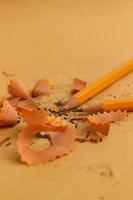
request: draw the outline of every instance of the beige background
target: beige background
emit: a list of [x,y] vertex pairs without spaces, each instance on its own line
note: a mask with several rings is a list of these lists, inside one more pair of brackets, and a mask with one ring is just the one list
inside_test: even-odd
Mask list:
[[[65,1],[33,0],[25,0],[21,1],[9,0],[0,0],[0,71],[5,70],[16,74],[23,79],[30,88],[35,80],[43,76],[47,76],[58,84],[68,84],[76,77],[86,80],[90,83],[117,66],[133,58],[133,0],[92,0],[69,0]],[[133,199],[133,114],[129,114],[128,120],[119,124],[113,124],[109,136],[101,144],[90,144],[92,143],[79,144],[76,150],[70,155],[49,164],[40,166],[28,167],[19,162],[15,146],[15,140],[12,141],[13,144],[8,147],[0,147],[0,199],[7,200],[37,200],[77,200],[81,199],[88,200],[118,200]],[[133,96],[133,73],[126,77],[96,97],[91,102],[93,103],[107,98],[120,97],[128,97]],[[12,135],[14,139],[18,132],[18,128],[12,129],[4,129],[0,130],[1,135],[6,134]],[[8,80],[2,75],[0,75],[1,96],[5,94],[5,86]],[[111,168],[113,176],[109,173]]]

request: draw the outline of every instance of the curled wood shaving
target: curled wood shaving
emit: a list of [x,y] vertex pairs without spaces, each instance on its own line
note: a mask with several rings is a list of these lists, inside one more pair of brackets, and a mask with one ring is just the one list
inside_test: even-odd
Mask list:
[[88,116],[88,120],[92,129],[95,131],[100,133],[104,135],[108,135],[109,130],[111,125],[111,122],[114,122],[124,120],[126,117],[126,111],[123,112],[119,110],[115,112],[114,111],[108,112],[110,113],[104,112],[102,115],[101,113],[90,115]]
[[90,114],[88,118],[90,122],[101,123],[105,124],[103,123],[114,122],[124,120],[126,116],[126,111],[122,111],[118,110],[118,111],[105,112],[101,114],[101,113],[91,115]]
[[7,89],[9,94],[14,97],[27,98],[29,96],[29,92],[22,81],[20,79],[14,78],[15,79],[11,79],[9,85],[8,83]]
[[12,126],[17,124],[18,116],[16,111],[15,110],[11,105],[6,99],[3,99],[1,103],[2,107],[0,109],[0,126]]
[[105,112],[102,114],[100,113],[86,116],[86,115],[73,116],[71,117],[71,121],[76,120],[84,121],[88,120],[91,129],[91,133],[86,137],[79,137],[78,136],[77,141],[84,141],[82,142],[88,141],[97,142],[99,140],[100,142],[103,137],[108,135],[111,124],[111,122],[115,122],[123,120],[126,118],[126,111],[123,112],[119,110],[115,112],[114,111],[108,112],[110,113]]
[[53,83],[51,81],[44,78],[39,80],[38,80],[35,85],[32,91],[32,95],[31,93],[32,97],[36,97],[44,94],[47,94],[52,87],[53,89]]
[[72,84],[71,87],[71,93],[74,94],[78,92],[84,88],[86,87],[87,83],[85,81],[78,79],[74,79]]
[[17,102],[15,106],[20,113],[22,111],[25,110],[31,111],[37,109],[37,107],[33,99],[29,96],[26,100],[20,101]]
[[[21,160],[29,165],[35,165],[43,163],[46,163],[69,153],[74,149],[75,143],[75,129],[68,125],[66,125],[61,121],[57,119],[52,117],[53,118],[49,118],[48,123],[41,123],[43,122],[37,120],[36,123],[34,120],[34,124],[29,121],[28,122],[28,126],[21,131],[18,136],[17,145],[18,152],[21,156]],[[50,145],[47,149],[39,151],[32,150],[32,149],[29,145],[29,140],[34,137],[36,133],[39,133],[38,132],[45,133],[43,134],[49,135],[51,143]]]
[[48,122],[48,115],[46,111],[42,110],[26,110],[24,109],[19,112],[20,115],[24,120],[27,124],[46,124],[44,123]]
[[19,97],[10,97],[6,100],[8,100],[10,104],[14,107],[20,102],[21,98]]

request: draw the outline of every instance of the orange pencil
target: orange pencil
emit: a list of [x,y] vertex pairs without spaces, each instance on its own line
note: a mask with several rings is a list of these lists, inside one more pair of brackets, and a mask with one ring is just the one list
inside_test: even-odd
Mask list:
[[121,78],[129,73],[133,71],[133,60],[117,68],[110,73],[104,76],[104,77],[90,85],[85,88],[71,97],[65,105],[64,108],[65,109],[67,110],[78,106],[82,104],[88,100],[102,91]]
[[97,104],[92,106],[87,106],[87,107],[82,110],[89,113],[94,113],[106,111],[113,111],[120,110],[133,111],[133,98],[128,98],[126,99],[111,100],[107,100],[102,103]]

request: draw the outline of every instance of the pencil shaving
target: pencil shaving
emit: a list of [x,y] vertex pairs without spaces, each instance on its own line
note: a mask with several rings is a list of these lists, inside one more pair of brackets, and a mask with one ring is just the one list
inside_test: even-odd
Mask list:
[[8,92],[11,96],[15,97],[26,98],[29,96],[29,93],[27,89],[22,81],[16,78],[15,78],[11,80],[10,81],[10,82],[7,87]]
[[37,109],[36,105],[33,99],[29,96],[26,100],[20,101],[19,100],[17,104],[16,102],[15,108],[16,106],[17,111],[21,112],[22,110],[26,110],[31,111]]
[[44,78],[45,79],[41,79],[37,81],[32,91],[32,97],[36,97],[41,95],[49,93],[50,89],[52,89],[54,85],[53,84],[51,81]]
[[74,79],[72,84],[71,87],[71,93],[74,94],[82,90],[82,89],[86,87],[87,83],[85,81],[78,79]]
[[27,124],[44,124],[48,122],[48,115],[46,111],[42,110],[29,110],[21,109],[20,113],[19,111],[20,116],[24,119]]
[[[74,149],[75,145],[75,131],[71,126],[67,125],[66,125],[57,119],[53,118],[48,122],[51,123],[51,126],[47,124],[41,124],[40,121],[36,124],[28,124],[28,126],[22,130],[18,137],[17,146],[18,152],[21,156],[21,160],[29,165],[35,165],[48,162],[56,159],[57,158],[68,154]],[[30,138],[34,137],[37,132],[40,132],[48,135],[50,139],[50,146],[46,149],[39,151],[32,150],[30,146],[29,147],[29,142]]]
[[126,116],[126,111],[123,112],[119,110],[115,112],[114,111],[108,112],[110,113],[104,112],[102,115],[101,113],[90,115],[88,116],[88,120],[92,129],[93,130],[100,133],[104,135],[108,135],[111,124],[111,122],[122,121],[120,120],[125,120]]
[[7,99],[12,106],[14,107],[20,102],[21,98],[19,97],[11,97],[7,98]]
[[0,126],[12,126],[17,124],[18,116],[16,111],[15,110],[7,100],[3,99],[1,103],[2,106],[0,110]]

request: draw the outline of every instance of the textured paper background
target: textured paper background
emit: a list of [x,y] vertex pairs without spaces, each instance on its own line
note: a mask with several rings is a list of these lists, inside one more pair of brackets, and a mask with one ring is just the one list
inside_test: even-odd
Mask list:
[[[73,78],[78,77],[91,83],[92,82],[117,66],[133,58],[133,1],[129,0],[100,0],[102,1],[95,0],[59,1],[25,0],[21,1],[9,0],[0,1],[0,71],[5,70],[16,74],[23,79],[29,88],[33,85],[34,81],[43,76],[47,76],[58,84],[69,84]],[[0,130],[0,134],[13,135],[12,145],[0,148],[0,199],[7,200],[45,200],[77,200],[81,199],[88,200],[118,200],[133,199],[133,114],[129,114],[128,120],[112,126],[109,137],[99,144],[93,144],[87,143],[78,145],[77,149],[70,155],[45,165],[29,167],[20,163],[16,151],[15,140],[18,130],[18,128]],[[93,99],[91,103],[100,101],[106,98],[123,97],[128,97],[133,96],[133,73],[126,77]],[[2,75],[0,75],[0,92],[1,96],[5,94],[5,86],[8,80]]]

